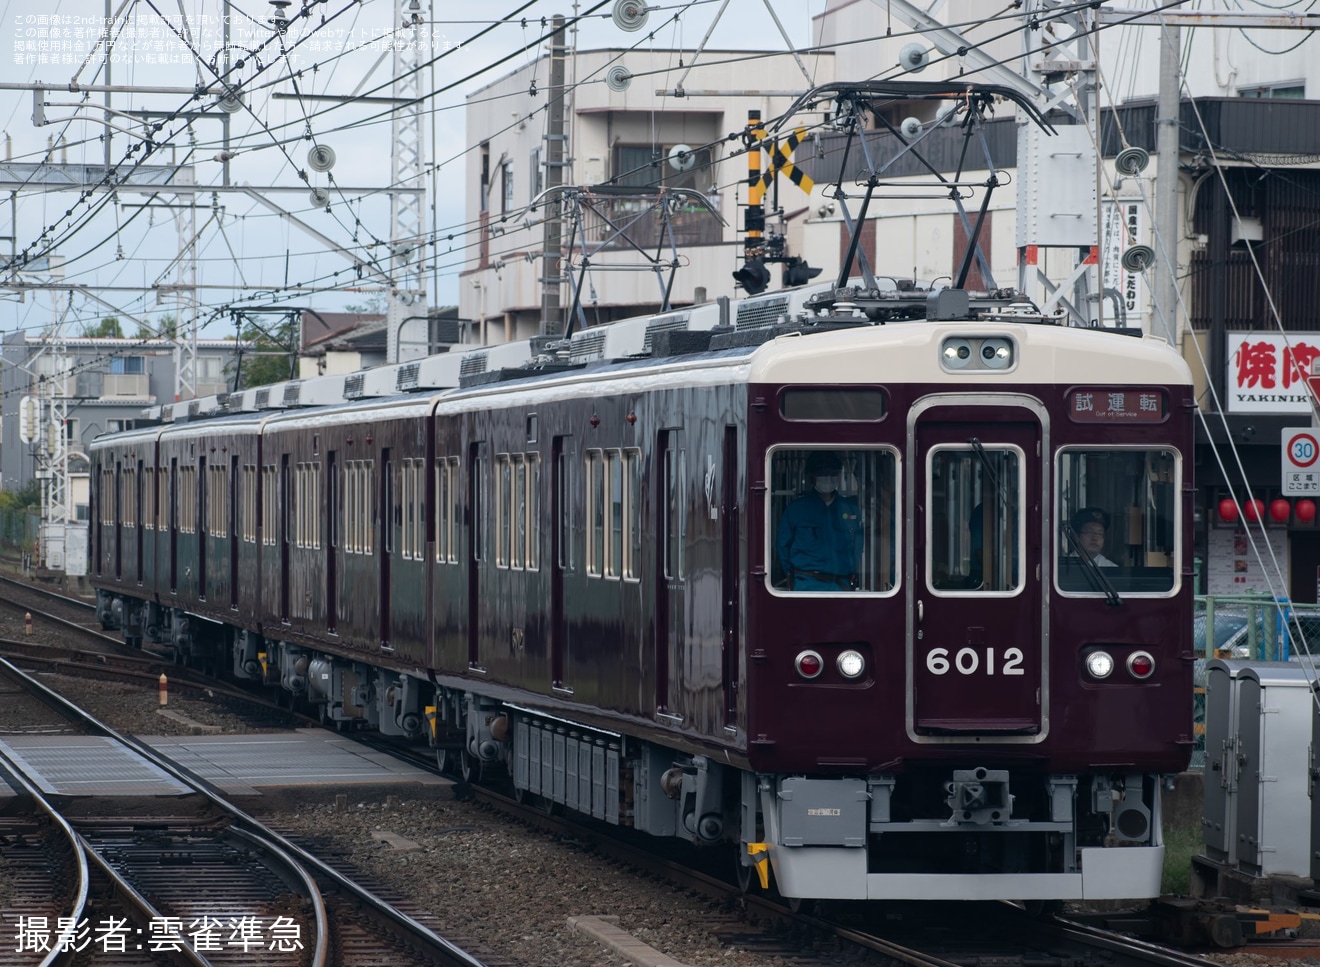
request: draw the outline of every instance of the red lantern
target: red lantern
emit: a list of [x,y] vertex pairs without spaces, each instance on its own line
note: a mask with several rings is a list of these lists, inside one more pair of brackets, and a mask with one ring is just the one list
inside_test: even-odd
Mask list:
[[1296,518],[1299,522],[1308,524],[1314,521],[1316,516],[1316,504],[1312,501],[1308,499],[1303,499],[1298,501],[1295,507]]
[[1224,498],[1219,502],[1218,511],[1221,520],[1227,523],[1231,523],[1236,521],[1238,516],[1238,508],[1234,500],[1228,498]]
[[1290,502],[1282,498],[1276,498],[1270,502],[1269,509],[1270,516],[1272,520],[1278,523],[1283,523],[1288,521],[1291,515],[1292,509]]
[[1262,499],[1253,499],[1243,507],[1243,515],[1246,520],[1250,522],[1257,522],[1261,520],[1265,512],[1265,505]]

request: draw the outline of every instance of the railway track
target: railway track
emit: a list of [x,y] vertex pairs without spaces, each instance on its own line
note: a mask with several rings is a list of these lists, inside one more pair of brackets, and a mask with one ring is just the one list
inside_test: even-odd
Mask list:
[[[745,894],[726,879],[659,856],[652,849],[619,840],[613,827],[571,822],[553,816],[533,797],[523,804],[494,790],[477,786],[470,791],[481,802],[558,836],[590,841],[592,847],[626,865],[649,872],[687,890],[694,890],[720,901],[728,915],[708,925],[713,935],[727,943],[777,957],[786,965],[836,963],[840,956],[851,962],[879,962],[938,967],[991,960],[997,965],[1030,964],[1102,965],[1116,967],[1124,963],[1190,966],[1209,962],[1081,924],[1035,920],[998,905],[986,916],[965,905],[945,910],[933,923],[928,919],[933,906],[924,903],[907,910],[887,907],[883,930],[874,925],[875,905],[829,904],[818,910],[797,910],[769,895]],[[358,737],[424,768],[439,772],[433,754],[402,749],[364,734]],[[116,667],[121,661],[90,652],[59,659],[78,665]],[[133,660],[147,664],[141,678],[152,676],[151,657],[137,652],[124,658],[130,673]],[[304,847],[322,853],[327,844],[308,842]],[[440,760],[456,765],[448,755]],[[227,688],[215,681],[209,687]]]
[[[372,967],[402,963],[451,967],[481,967],[481,962],[219,797],[189,773],[133,739],[118,735],[6,661],[0,667],[6,680],[20,684],[81,729],[108,737],[192,791],[128,804],[95,798],[76,815],[55,806],[25,775],[20,757],[4,754],[4,766],[30,805],[13,840],[41,844],[28,850],[31,860],[20,907],[6,901],[6,910],[33,909],[51,925],[62,920],[78,930],[93,923],[85,915],[89,870],[95,868],[130,914],[115,938],[88,936],[88,944],[101,943],[103,954],[151,952],[171,963],[216,964]],[[60,859],[59,838],[45,829],[65,831],[67,859]],[[42,963],[40,950],[32,950],[34,956],[15,963]],[[113,815],[125,808],[131,815]]]

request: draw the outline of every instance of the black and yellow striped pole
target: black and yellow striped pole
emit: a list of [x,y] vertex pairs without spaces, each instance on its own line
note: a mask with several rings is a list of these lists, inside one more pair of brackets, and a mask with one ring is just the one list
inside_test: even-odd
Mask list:
[[748,163],[748,208],[745,215],[745,254],[749,256],[759,251],[762,245],[765,220],[763,203],[765,190],[761,167],[761,144],[765,136],[765,131],[761,124],[761,112],[757,110],[748,110],[748,125],[749,139],[747,155]]
[[765,188],[762,182],[761,159],[761,144],[765,137],[765,131],[761,124],[760,110],[749,110],[746,141],[748,164],[748,204],[744,218],[744,265],[733,273],[734,279],[748,295],[755,295],[765,290],[770,280],[769,272],[762,261],[764,240],[765,217],[763,204]]

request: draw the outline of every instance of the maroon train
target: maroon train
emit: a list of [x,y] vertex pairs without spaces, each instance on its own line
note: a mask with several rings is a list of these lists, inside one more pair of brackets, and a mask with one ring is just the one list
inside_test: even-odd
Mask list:
[[[1161,778],[1186,766],[1192,739],[1190,489],[1193,389],[1183,360],[1161,341],[1058,326],[1001,296],[974,297],[944,322],[924,319],[925,294],[832,291],[815,288],[714,304],[583,332],[568,341],[449,354],[398,369],[398,382],[438,387],[329,406],[252,411],[252,392],[227,400],[230,415],[168,423],[102,438],[93,446],[93,570],[102,621],[135,641],[171,642],[181,658],[289,691],[333,722],[429,743],[464,773],[506,771],[518,792],[651,834],[735,847],[740,875],[753,884],[768,860],[778,892],[788,897],[1065,899],[1155,896],[1159,891]],[[807,460],[830,453],[849,530],[836,550],[848,572],[825,574],[784,558],[781,529],[797,525],[810,502]],[[1106,526],[1102,553],[1085,551],[1071,523],[1082,509]]]

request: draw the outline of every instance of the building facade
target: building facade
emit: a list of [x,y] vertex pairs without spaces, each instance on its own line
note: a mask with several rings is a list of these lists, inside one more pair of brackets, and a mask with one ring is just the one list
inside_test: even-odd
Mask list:
[[[0,484],[7,489],[21,489],[35,477],[38,443],[24,444],[20,437],[20,400],[31,396],[47,402],[56,396],[64,399],[67,415],[63,431],[72,463],[85,462],[85,446],[99,434],[130,428],[140,420],[143,408],[173,399],[176,367],[174,344],[168,341],[106,338],[76,338],[63,341],[64,357],[57,358],[48,339],[19,332],[7,334],[2,345],[3,363],[0,367]],[[197,397],[228,391],[235,358],[235,342],[227,340],[198,341],[197,366]],[[76,488],[72,495],[75,513],[86,513],[85,491],[80,502]]]

